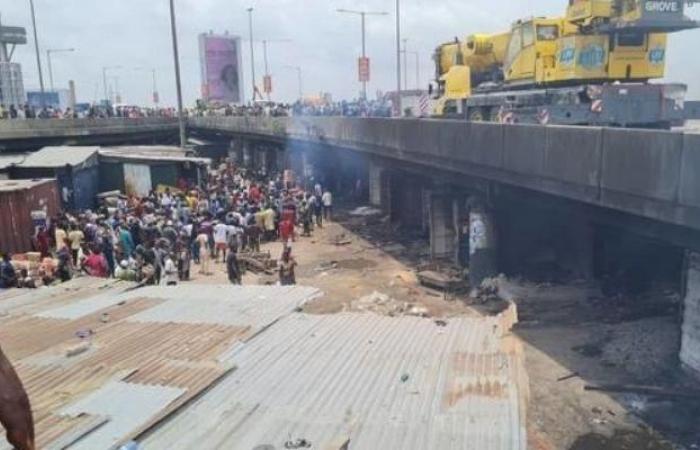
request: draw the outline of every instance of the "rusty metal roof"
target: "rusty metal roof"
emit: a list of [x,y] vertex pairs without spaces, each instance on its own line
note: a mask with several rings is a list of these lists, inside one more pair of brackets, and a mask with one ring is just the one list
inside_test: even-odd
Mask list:
[[[315,296],[319,291],[304,288],[209,286],[184,285],[175,289],[158,287],[124,291],[133,285],[92,278],[83,278],[58,286],[29,291],[12,290],[0,295],[3,312],[0,316],[0,344],[14,364],[28,392],[34,413],[38,448],[101,448],[104,442],[120,442],[137,434],[165,416],[229,373],[232,367],[224,358],[231,350],[304,302],[303,295]],[[97,393],[118,382],[125,392],[139,392],[139,401],[123,402],[114,408],[104,408],[103,397]],[[219,312],[220,320],[190,320],[189,315],[205,306],[197,296],[207,292],[216,296],[206,302],[206,307]],[[157,308],[164,304],[171,305],[178,314],[162,317]],[[253,318],[246,308],[257,308],[264,313],[247,323],[244,317]],[[141,407],[150,412],[135,422],[126,419],[138,415]],[[160,393],[182,392],[164,402]],[[138,315],[155,308],[155,313],[137,319]],[[230,299],[245,299],[245,304]]]
[[453,318],[443,327],[428,319],[409,317],[393,318],[369,314],[344,313],[330,316],[289,315],[232,353],[227,360],[238,369],[142,441],[146,450],[205,448],[285,448],[285,443],[307,441],[314,448],[338,448],[349,439],[351,449],[445,449],[514,450],[526,448],[525,412],[527,385],[519,342],[508,335],[510,324],[507,315],[491,318]]

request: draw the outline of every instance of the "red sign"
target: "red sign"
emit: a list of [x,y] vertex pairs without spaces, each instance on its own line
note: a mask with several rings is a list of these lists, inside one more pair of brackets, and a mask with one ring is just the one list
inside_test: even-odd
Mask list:
[[268,94],[272,92],[272,77],[269,75],[265,75],[263,79],[263,91]]
[[359,81],[362,82],[370,82],[370,59],[366,57],[361,57],[358,59],[358,63]]

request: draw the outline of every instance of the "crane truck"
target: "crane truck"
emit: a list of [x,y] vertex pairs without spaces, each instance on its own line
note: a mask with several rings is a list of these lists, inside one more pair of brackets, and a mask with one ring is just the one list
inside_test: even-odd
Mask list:
[[688,87],[679,83],[649,83],[664,76],[668,34],[700,27],[700,23],[685,16],[685,6],[694,2],[678,0],[570,0],[565,16],[557,18],[531,18],[516,21],[508,32],[493,34],[476,34],[439,45],[433,57],[436,67],[436,85],[429,88],[436,99],[434,115],[440,117],[465,118],[471,121],[489,121],[505,123],[525,123],[616,126],[625,127],[665,128],[682,124],[688,116],[684,110],[684,99]]

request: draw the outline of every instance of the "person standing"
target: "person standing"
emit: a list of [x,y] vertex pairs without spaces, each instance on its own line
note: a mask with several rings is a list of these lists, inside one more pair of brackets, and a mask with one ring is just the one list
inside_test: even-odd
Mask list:
[[322,196],[323,212],[324,218],[327,222],[331,220],[332,208],[332,195],[330,191],[326,189]]
[[178,282],[178,270],[176,264],[174,263],[173,256],[169,251],[165,256],[165,259],[163,267],[163,272],[161,280],[162,284],[169,286],[176,286]]
[[237,256],[237,248],[235,245],[231,244],[229,248],[229,252],[226,261],[226,265],[228,278],[231,284],[238,285],[242,284],[241,276],[241,272],[239,262]]
[[196,242],[198,246],[200,264],[200,268],[199,273],[205,275],[210,275],[209,268],[210,257],[209,242],[209,237],[203,229],[196,238]]
[[71,226],[71,230],[68,234],[68,238],[71,244],[71,249],[73,260],[73,264],[77,266],[79,262],[78,259],[80,249],[85,238],[84,234],[75,224]]
[[135,248],[134,241],[131,233],[129,229],[125,226],[119,226],[119,239],[121,246],[123,252],[125,257],[128,257],[132,255]]
[[4,289],[18,286],[17,285],[17,278],[15,269],[11,261],[11,256],[6,253],[3,257],[2,262],[0,262],[0,288]]
[[222,222],[216,222],[213,228],[213,232],[215,247],[215,261],[218,262],[219,260],[219,253],[222,252],[223,253],[222,262],[226,262],[226,251],[229,239],[229,229],[227,225]]
[[286,247],[282,255],[282,258],[279,265],[279,274],[280,284],[284,286],[289,285],[296,285],[295,272],[295,268],[297,264],[295,260],[291,255],[291,247]]
[[67,233],[64,226],[60,224],[56,225],[54,236],[56,244],[56,251],[57,253],[66,245]]
[[42,258],[49,257],[49,250],[50,245],[49,240],[49,234],[45,226],[41,226],[38,231],[36,237],[37,249],[41,254]]

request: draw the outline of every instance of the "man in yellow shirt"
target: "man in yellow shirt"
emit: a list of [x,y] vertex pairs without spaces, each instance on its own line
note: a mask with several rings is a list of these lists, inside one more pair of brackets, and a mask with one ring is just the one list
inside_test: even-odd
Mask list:
[[70,233],[68,233],[68,238],[71,244],[71,251],[73,256],[73,260],[74,264],[78,265],[78,257],[79,251],[85,238],[84,234],[76,225],[72,225]]

